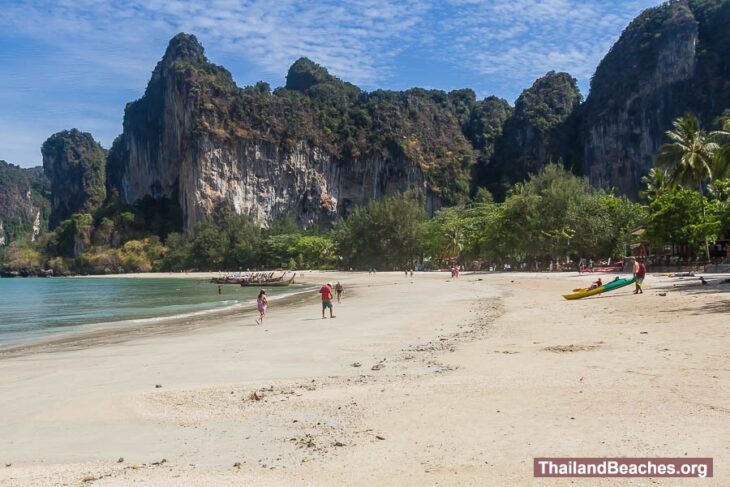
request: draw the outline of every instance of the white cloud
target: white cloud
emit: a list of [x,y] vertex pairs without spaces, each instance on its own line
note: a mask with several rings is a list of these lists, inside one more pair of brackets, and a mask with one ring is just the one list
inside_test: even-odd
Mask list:
[[640,11],[655,4],[655,0],[634,0],[626,2],[606,2],[602,0],[449,0],[443,10],[450,13],[442,23],[439,38],[455,37],[457,42],[443,46],[457,63],[475,73],[499,77],[504,82],[519,81],[524,89],[535,79],[550,70],[565,71],[577,77],[585,92],[589,80],[597,65],[624,28]]
[[[434,59],[454,71],[436,81],[427,75],[406,82],[422,86],[443,85],[473,87],[482,95],[495,94],[512,99],[535,79],[550,70],[567,71],[578,78],[585,95],[589,77],[614,40],[635,14],[659,0],[631,0],[612,2],[599,0],[354,0],[345,2],[334,0],[134,0],[123,2],[92,0],[29,0],[6,3],[0,11],[0,30],[8,33],[46,48],[27,67],[11,66],[2,61],[24,56],[0,44],[0,102],[5,110],[0,113],[0,126],[7,127],[23,111],[33,114],[48,113],[68,126],[88,120],[99,127],[87,127],[108,146],[119,128],[123,103],[140,95],[169,38],[180,30],[198,35],[213,61],[225,64],[244,85],[262,78],[282,80],[292,62],[301,56],[308,56],[342,78],[371,89],[399,84],[413,50],[424,54],[420,59]],[[20,161],[35,155],[47,133],[24,150],[10,151]],[[5,144],[25,144],[28,138],[3,136],[0,152]],[[37,126],[28,119],[26,126]],[[428,73],[429,65],[419,70]]]
[[21,33],[62,45],[67,53],[81,52],[101,68],[118,72],[124,79],[139,82],[139,76],[147,77],[150,70],[150,47],[180,31],[197,34],[205,44],[219,51],[242,56],[268,74],[282,75],[295,59],[305,55],[325,65],[335,73],[354,82],[366,84],[376,83],[391,66],[392,59],[411,35],[418,36],[411,30],[419,23],[420,15],[427,7],[417,0],[359,0],[345,4],[335,0],[326,0],[317,2],[249,0],[240,1],[212,0],[205,2],[194,0],[156,0],[125,2],[80,1],[17,3],[6,10],[0,23],[11,26]]

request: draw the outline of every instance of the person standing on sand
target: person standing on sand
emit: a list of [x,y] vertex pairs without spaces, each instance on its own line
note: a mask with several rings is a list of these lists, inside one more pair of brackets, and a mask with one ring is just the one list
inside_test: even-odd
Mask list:
[[335,290],[338,304],[341,303],[341,299],[343,292],[344,294],[344,289],[340,281],[337,281],[337,282],[335,286]]
[[325,319],[325,311],[328,307],[329,309],[330,318],[336,318],[333,314],[332,295],[332,283],[328,283],[321,287],[319,292],[322,296],[322,319]]
[[643,262],[638,262],[638,269],[635,276],[635,282],[636,288],[633,294],[644,294],[642,289],[643,283],[645,276],[647,268]]
[[266,291],[262,289],[259,293],[257,300],[257,308],[261,316],[256,320],[257,324],[263,324],[267,309],[268,305],[268,300],[266,295]]

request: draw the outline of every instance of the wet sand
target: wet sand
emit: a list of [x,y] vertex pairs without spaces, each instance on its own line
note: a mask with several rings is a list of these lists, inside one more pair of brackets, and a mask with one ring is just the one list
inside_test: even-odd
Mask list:
[[[317,295],[289,305],[272,306],[265,325],[255,326],[253,311],[154,334],[128,335],[80,347],[33,351],[0,359],[0,484],[5,485],[128,485],[135,482],[161,485],[563,485],[570,481],[532,479],[533,456],[714,456],[715,478],[701,481],[704,486],[730,484],[730,319],[730,285],[700,286],[697,280],[649,276],[645,295],[634,296],[629,288],[570,303],[559,296],[593,279],[572,274],[519,274],[463,275],[458,281],[443,274],[418,274],[411,279],[399,274],[308,273],[304,278],[314,283],[341,279],[347,288],[344,303],[335,306],[337,318],[322,320]],[[584,485],[685,485],[687,480],[579,480]]]

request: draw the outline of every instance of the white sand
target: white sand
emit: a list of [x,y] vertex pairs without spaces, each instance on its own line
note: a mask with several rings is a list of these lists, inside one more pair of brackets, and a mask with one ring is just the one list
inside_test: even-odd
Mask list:
[[[159,485],[567,485],[569,480],[533,480],[533,456],[714,456],[715,479],[689,481],[709,485],[730,485],[730,319],[730,286],[699,286],[691,279],[648,278],[646,294],[636,297],[627,288],[596,298],[567,303],[559,295],[591,280],[591,276],[514,274],[465,276],[453,281],[442,274],[418,274],[412,279],[399,274],[311,274],[306,277],[314,282],[342,279],[347,289],[344,303],[335,307],[337,319],[322,320],[317,296],[298,306],[272,307],[265,326],[255,326],[253,314],[200,323],[194,328],[173,326],[165,333],[132,335],[81,349],[55,348],[0,360],[0,485],[126,485],[136,482]],[[648,485],[651,480],[578,480],[581,485]],[[685,485],[688,481],[653,479],[659,485]],[[667,296],[658,296],[658,286],[666,287]]]

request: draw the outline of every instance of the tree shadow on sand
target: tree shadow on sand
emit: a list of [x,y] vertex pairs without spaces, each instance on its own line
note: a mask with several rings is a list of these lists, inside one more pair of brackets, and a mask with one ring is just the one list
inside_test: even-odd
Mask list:
[[662,312],[675,314],[680,313],[687,313],[693,315],[697,315],[719,313],[730,313],[730,299],[724,299],[711,302],[695,307],[675,308],[660,311]]

